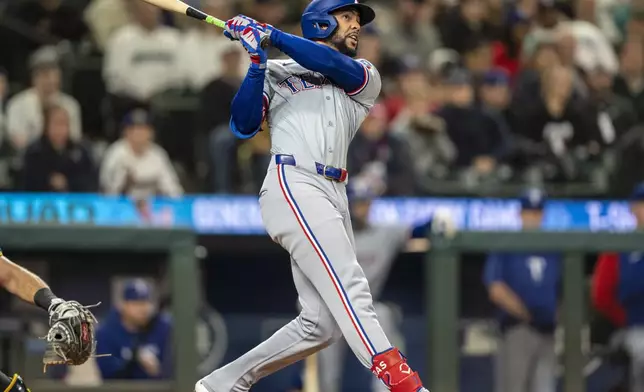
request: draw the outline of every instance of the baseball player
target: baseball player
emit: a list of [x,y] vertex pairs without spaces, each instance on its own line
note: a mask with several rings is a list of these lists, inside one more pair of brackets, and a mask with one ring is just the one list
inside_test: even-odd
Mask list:
[[[54,295],[45,282],[33,273],[14,263],[4,256],[0,249],[0,285],[12,294],[27,302],[31,303],[49,312],[51,328],[47,339],[49,347],[49,336],[54,332],[59,333],[57,321],[65,318],[60,316],[62,309],[66,312],[73,311],[88,312],[75,301],[66,301]],[[11,377],[0,371],[0,388],[5,392],[22,392],[29,391],[21,377],[16,373]],[[48,359],[46,353],[45,364],[66,363],[66,358]],[[94,336],[92,331],[88,339],[93,340]],[[72,326],[72,322],[65,322],[66,326]],[[63,354],[68,350],[61,346]],[[70,331],[70,335],[76,335],[75,331]],[[78,342],[80,346],[82,346],[82,342]],[[86,360],[91,353],[87,354]]]
[[[378,321],[366,277],[357,260],[346,192],[347,173],[345,169],[348,146],[380,93],[381,79],[375,67],[366,60],[355,60],[361,27],[373,21],[376,15],[373,9],[355,0],[313,0],[304,11],[301,25],[304,38],[288,34],[244,16],[235,17],[227,22],[226,36],[241,42],[250,55],[251,66],[231,106],[231,130],[238,137],[247,139],[259,132],[264,118],[268,121],[272,143],[272,158],[259,197],[262,218],[269,236],[290,253],[293,276],[302,310],[299,316],[257,347],[233,362],[198,381],[195,387],[197,392],[248,391],[259,379],[325,348],[343,336],[361,363],[394,392],[411,392],[426,391],[417,373],[410,368],[405,357],[389,341]],[[266,42],[290,57],[286,60],[268,61],[261,42]]]
[[[495,383],[497,392],[554,392],[556,388],[556,364],[554,332],[556,327],[561,267],[561,255],[552,253],[500,253],[488,255],[485,266],[483,279],[491,299],[498,309],[498,321],[501,333],[497,354]],[[543,213],[546,199],[544,193],[537,189],[531,189],[521,196],[521,218],[524,230],[537,230],[542,227]]]

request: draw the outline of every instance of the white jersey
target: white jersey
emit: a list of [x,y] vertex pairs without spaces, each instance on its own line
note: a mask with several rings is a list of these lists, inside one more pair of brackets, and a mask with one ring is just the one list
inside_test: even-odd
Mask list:
[[292,154],[296,160],[306,160],[320,163],[338,168],[345,168],[349,144],[379,95],[381,88],[381,78],[375,67],[366,60],[357,60],[364,66],[365,78],[363,85],[353,92],[346,92],[321,74],[304,68],[293,60],[268,60],[264,91],[264,105],[271,134],[272,145],[271,154]]

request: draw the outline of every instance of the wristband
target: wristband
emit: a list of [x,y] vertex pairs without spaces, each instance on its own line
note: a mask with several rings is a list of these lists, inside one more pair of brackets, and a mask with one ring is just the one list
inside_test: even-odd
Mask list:
[[62,300],[57,297],[47,286],[38,290],[34,296],[34,304],[49,312],[52,305],[62,302]]

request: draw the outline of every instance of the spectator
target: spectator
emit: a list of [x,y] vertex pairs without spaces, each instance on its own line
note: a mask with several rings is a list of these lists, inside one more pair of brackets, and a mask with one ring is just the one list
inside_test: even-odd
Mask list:
[[427,105],[423,100],[411,101],[406,107],[401,110],[392,124],[392,132],[399,135],[406,140],[409,146],[411,160],[413,164],[415,177],[420,181],[424,178],[443,178],[447,175],[452,164],[456,157],[456,149],[446,132],[444,120],[429,111]]
[[228,126],[231,114],[230,109],[230,103],[234,97],[244,77],[248,56],[244,54],[240,53],[238,43],[227,40],[220,42],[219,53],[221,65],[221,69],[217,78],[212,80],[206,84],[200,93],[200,107],[199,111],[200,125],[201,130],[205,132],[210,132],[220,126]]
[[32,87],[14,96],[7,104],[7,132],[12,146],[18,151],[23,151],[27,145],[40,137],[44,128],[43,108],[54,103],[64,108],[69,115],[70,127],[70,138],[75,141],[79,141],[82,137],[81,128],[81,116],[80,105],[73,97],[61,92],[61,73],[57,51],[52,47],[44,47],[33,54],[30,61],[30,67],[32,75]]
[[[245,54],[243,47],[227,39],[218,31],[210,26],[199,21],[191,26],[184,35],[181,45],[181,52],[179,56],[180,71],[184,76],[187,86],[197,93],[211,82],[219,78],[227,72],[224,58],[228,52],[234,49],[238,52]],[[231,7],[226,0],[202,0],[203,11],[212,15],[216,15],[221,19],[226,20],[233,15]],[[243,61],[237,61],[238,72],[245,72],[249,64],[248,56],[242,56]],[[226,101],[225,106],[229,106],[230,101]]]
[[532,20],[528,17],[516,6],[516,8],[511,9],[506,20],[506,25],[504,29],[504,36],[500,39],[493,41],[492,47],[493,53],[493,62],[494,66],[502,69],[508,73],[513,79],[518,72],[521,66],[520,59],[520,52],[524,38],[528,33]]
[[518,126],[513,129],[517,134],[535,142],[545,142],[554,156],[561,157],[568,152],[577,147],[585,147],[597,153],[601,139],[597,121],[597,113],[592,111],[592,108],[588,101],[573,94],[573,70],[562,66],[556,66],[543,74],[541,80],[540,94],[530,103],[523,103],[522,111],[514,110],[514,117]]
[[[497,351],[496,374],[496,392],[554,392],[556,388],[556,361],[554,335],[557,321],[559,290],[561,271],[561,257],[557,254],[516,253],[518,254],[489,254],[485,266],[483,279],[488,291],[490,300],[498,307],[498,319],[501,335]],[[545,198],[542,192],[532,188],[521,197],[521,219],[524,230],[538,230],[542,227]]]
[[156,195],[161,195],[175,197],[181,196],[183,192],[176,173],[165,151],[159,146],[153,142],[154,131],[147,113],[142,110],[135,110],[125,117],[123,129],[123,137],[111,145],[105,153],[100,173],[100,184],[103,191],[109,194],[127,194],[139,200]]
[[495,69],[485,73],[479,91],[480,92],[479,96],[483,108],[500,117],[503,122],[506,122],[507,111],[508,111],[511,100],[511,92],[509,86],[510,81],[508,76],[505,71],[499,69]]
[[481,38],[482,39],[474,39],[466,43],[463,47],[463,65],[471,73],[474,78],[474,83],[478,85],[483,75],[488,71],[492,69],[493,63],[493,48],[491,42]]
[[171,329],[171,323],[168,317],[157,313],[151,294],[151,289],[145,281],[137,279],[126,283],[122,293],[120,303],[112,309],[106,319],[100,324],[97,333],[97,354],[110,354],[96,359],[103,379],[107,380],[114,379],[143,380],[154,379],[170,379],[169,365],[172,353],[170,349]]
[[32,26],[41,33],[54,37],[58,40],[66,40],[77,42],[84,38],[88,31],[87,27],[83,21],[82,16],[81,8],[62,0],[28,0],[21,3],[18,8],[16,16],[30,26]]
[[594,24],[579,20],[570,20],[560,11],[561,5],[552,0],[539,0],[539,6],[536,21],[536,25],[524,40],[523,51],[523,58],[526,59],[530,57],[539,43],[543,40],[550,41],[558,34],[571,34],[576,42],[574,53],[575,65],[584,68],[589,64],[598,64],[610,73],[615,74],[618,69],[618,62],[610,42]]
[[131,22],[131,16],[127,9],[126,0],[91,0],[84,12],[84,19],[91,31],[93,39],[100,50],[104,51],[113,33]]
[[624,98],[619,96],[613,92],[613,78],[609,73],[599,67],[586,74],[586,83],[588,87],[590,95],[590,102],[598,116],[597,122],[603,143],[607,145],[612,144],[637,124],[637,115],[630,101]]
[[491,25],[487,21],[489,6],[487,2],[483,0],[463,0],[455,7],[447,12],[443,19],[439,22],[441,30],[441,37],[446,47],[453,49],[462,54],[466,51],[467,45],[471,42],[486,41],[493,38],[495,34]]
[[409,152],[409,147],[405,141],[398,136],[389,132],[387,128],[387,110],[382,104],[378,104],[372,108],[370,113],[363,123],[359,131],[350,145],[347,161],[347,169],[354,175],[365,177],[372,177],[379,181],[385,181],[383,193],[389,196],[404,196],[413,195],[415,188],[415,184],[413,164]]
[[621,67],[620,74],[615,78],[614,90],[617,94],[630,100],[632,103],[638,116],[638,123],[644,123],[644,41],[640,38],[631,38],[624,43],[621,53]]
[[[644,390],[644,349],[641,345],[644,341],[644,287],[642,283],[644,279],[644,258],[642,252],[620,253],[619,260],[619,276],[618,291],[619,301],[626,313],[626,334],[624,342],[625,347],[631,358],[631,374],[630,391],[637,392]],[[631,210],[636,220],[638,229],[642,229],[644,225],[644,184],[638,184],[631,196]]]
[[112,108],[114,118],[122,118],[123,114],[142,104],[147,104],[154,95],[175,87],[181,87],[182,78],[178,68],[178,62],[180,46],[180,35],[176,29],[163,26],[160,22],[161,12],[159,8],[140,1],[128,1],[127,5],[133,17],[134,21],[116,31],[106,47],[103,73],[107,90],[112,96]]
[[78,143],[70,140],[70,119],[66,109],[60,106],[52,105],[45,109],[44,119],[45,123],[45,131],[39,140],[32,143],[27,149],[24,157],[23,176],[24,189],[33,192],[96,192],[96,174],[93,163],[88,150]]
[[541,75],[547,70],[561,64],[561,60],[554,39],[551,41],[541,40],[536,47],[534,53],[518,74],[513,93],[513,106],[519,111],[526,109],[535,102],[535,100],[541,93]]
[[447,133],[456,147],[457,155],[455,162],[456,168],[463,169],[471,168],[480,175],[488,175],[492,173],[505,153],[507,141],[499,123],[490,115],[474,104],[474,91],[470,75],[465,70],[456,70],[447,79],[446,93],[447,99],[445,106],[436,113],[445,121]]
[[383,30],[383,47],[389,57],[394,58],[399,58],[412,53],[421,58],[426,59],[432,51],[441,47],[440,35],[437,29],[433,26],[433,22],[436,6],[435,2],[428,0],[399,0],[397,16],[399,20],[386,26],[388,30]]
[[240,65],[245,63],[246,55],[240,55],[238,44],[229,41],[221,48],[223,71],[219,78],[209,83],[200,94],[200,106],[198,114],[200,130],[209,136],[209,168],[212,190],[216,192],[232,193],[232,184],[233,168],[235,164],[235,155],[238,142],[234,135],[230,132],[229,123],[231,115],[230,104],[242,82],[245,72],[240,73]]

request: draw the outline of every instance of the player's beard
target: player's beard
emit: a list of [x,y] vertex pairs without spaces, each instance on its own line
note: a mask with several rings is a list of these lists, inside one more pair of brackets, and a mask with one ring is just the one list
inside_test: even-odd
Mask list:
[[348,46],[347,41],[349,39],[348,36],[342,35],[342,36],[336,33],[329,40],[330,44],[334,46],[339,52],[353,58],[357,56],[358,45],[356,45],[355,49]]

